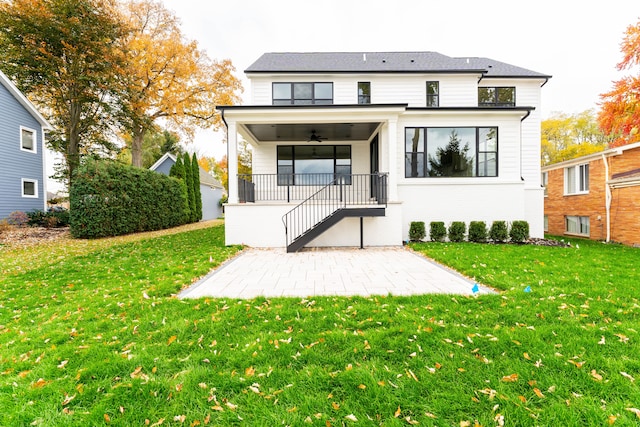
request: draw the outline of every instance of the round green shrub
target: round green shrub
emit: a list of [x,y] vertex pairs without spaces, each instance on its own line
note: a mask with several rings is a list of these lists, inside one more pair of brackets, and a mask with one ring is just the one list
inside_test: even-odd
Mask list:
[[446,228],[444,222],[439,222],[435,221],[430,223],[430,240],[436,242],[440,242],[444,241],[444,239],[447,233]]
[[489,231],[489,237],[493,242],[498,243],[505,243],[508,239],[508,232],[507,223],[504,221],[493,221],[492,225]]
[[474,242],[481,243],[486,242],[487,238],[487,227],[485,221],[471,221],[469,225],[469,230],[468,239],[470,242]]
[[460,242],[464,241],[466,232],[466,223],[459,221],[453,221],[450,225],[448,231],[448,235],[449,241],[454,242]]
[[521,243],[529,238],[529,225],[527,221],[512,221],[511,228],[509,234],[512,242],[517,243]]
[[410,241],[415,241],[413,242],[421,241],[425,238],[426,232],[425,227],[425,223],[421,221],[415,221],[410,223],[409,236]]

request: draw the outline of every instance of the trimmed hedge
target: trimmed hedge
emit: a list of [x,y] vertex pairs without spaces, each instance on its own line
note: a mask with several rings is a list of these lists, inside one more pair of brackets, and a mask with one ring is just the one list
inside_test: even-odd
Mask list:
[[521,243],[529,238],[529,225],[527,221],[512,221],[511,228],[509,234],[512,242],[517,243]]
[[422,241],[426,235],[425,224],[423,221],[415,221],[410,223],[409,236],[410,240],[415,242]]
[[483,221],[470,221],[469,227],[468,240],[471,242],[482,243],[486,242],[488,233],[486,223]]
[[185,223],[184,207],[186,202],[183,187],[179,180],[151,171],[109,161],[99,161],[89,160],[77,169],[70,192],[70,231],[75,238],[95,238],[162,229],[180,225]]
[[490,229],[489,234],[489,238],[493,241],[497,243],[502,243],[508,241],[508,232],[507,223],[504,221],[494,221]]
[[446,236],[447,232],[444,222],[439,221],[435,221],[430,223],[430,240],[434,242],[443,242]]
[[448,235],[449,241],[454,242],[461,242],[465,240],[466,226],[465,222],[459,221],[453,221],[450,225],[448,231]]

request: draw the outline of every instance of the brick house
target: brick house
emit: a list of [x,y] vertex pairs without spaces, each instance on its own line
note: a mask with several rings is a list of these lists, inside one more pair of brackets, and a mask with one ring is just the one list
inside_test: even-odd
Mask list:
[[624,146],[543,167],[542,172],[542,181],[545,188],[544,209],[544,220],[545,232],[554,235],[563,235],[584,237],[596,240],[619,242],[627,245],[640,246],[640,142]]

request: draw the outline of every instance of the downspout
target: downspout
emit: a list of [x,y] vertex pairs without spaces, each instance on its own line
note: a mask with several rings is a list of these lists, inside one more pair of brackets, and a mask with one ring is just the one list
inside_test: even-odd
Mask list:
[[608,183],[609,177],[609,169],[607,159],[605,155],[606,154],[602,154],[602,158],[605,168],[605,200],[606,222],[606,242],[609,243],[610,241],[610,210],[612,198],[611,189]]
[[[524,181],[524,177],[522,175],[523,165],[523,161],[522,156],[523,158],[522,147],[522,126],[521,124],[520,132],[520,167],[521,181]],[[527,118],[528,118],[531,113],[531,110],[528,110],[525,116],[521,119],[521,123]]]

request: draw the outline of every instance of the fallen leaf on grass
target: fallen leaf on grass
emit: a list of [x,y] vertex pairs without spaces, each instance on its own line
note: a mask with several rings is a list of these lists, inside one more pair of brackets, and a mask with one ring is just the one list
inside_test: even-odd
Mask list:
[[345,415],[345,419],[350,420],[348,421],[356,422],[358,421],[355,415],[351,414],[350,414],[346,416]]
[[609,425],[613,425],[616,421],[618,417],[614,415],[609,415],[608,419],[608,423]]
[[505,376],[502,377],[501,381],[506,382],[516,382],[518,379],[518,374],[516,373],[513,374]]
[[640,418],[640,409],[634,408],[626,408],[624,409],[633,413],[639,418]]
[[419,424],[419,422],[415,420],[412,420],[408,415],[405,419],[406,422],[411,425],[415,425]]
[[621,375],[626,378],[633,382],[635,381],[635,378],[627,373],[625,372],[620,372]]
[[178,337],[174,335],[170,337],[167,342],[167,345],[171,345],[177,338]]
[[544,396],[542,392],[537,388],[534,388],[533,390],[536,395],[540,398],[544,398]]
[[60,368],[61,369],[65,367],[65,366],[68,362],[68,360],[63,360],[58,366],[57,364],[57,368]]
[[109,423],[111,420],[110,421],[110,416],[107,414],[103,414],[103,415],[105,422]]
[[70,395],[65,395],[65,398],[62,403],[62,406],[65,406],[69,404],[76,396],[77,395],[68,396]]
[[399,405],[398,407],[394,414],[394,417],[397,418],[401,415],[401,409]]
[[602,381],[603,379],[603,378],[600,374],[599,375],[595,369],[590,371],[592,372],[590,373],[593,378],[598,381]]

